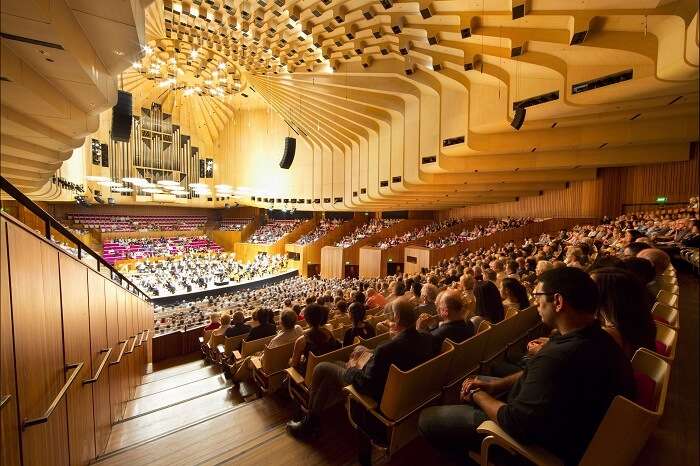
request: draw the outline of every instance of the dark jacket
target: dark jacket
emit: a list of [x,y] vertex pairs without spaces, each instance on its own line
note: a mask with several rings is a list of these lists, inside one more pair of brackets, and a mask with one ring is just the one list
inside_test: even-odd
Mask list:
[[434,330],[430,332],[434,339],[434,352],[437,353],[440,349],[445,339],[449,339],[455,343],[461,343],[474,335],[475,331],[473,323],[470,321],[458,320],[460,321],[449,321],[439,326]]
[[391,340],[381,344],[374,350],[374,355],[366,364],[362,370],[355,368],[348,369],[345,376],[346,382],[351,384],[360,392],[370,396],[380,402],[391,364],[395,365],[403,371],[409,370],[432,358],[434,354],[434,344],[432,335],[425,333],[419,332],[414,328],[410,328],[401,332]]
[[236,336],[243,335],[251,331],[251,327],[244,323],[238,323],[230,326],[224,333],[225,337],[230,338]]
[[375,336],[376,334],[375,330],[370,324],[366,324],[362,326],[352,327],[345,332],[343,340],[343,346],[347,346],[352,345],[355,337],[359,337],[366,340]]
[[275,324],[264,324],[252,328],[249,333],[245,340],[246,341],[252,341],[263,338],[275,335],[277,331],[277,328]]

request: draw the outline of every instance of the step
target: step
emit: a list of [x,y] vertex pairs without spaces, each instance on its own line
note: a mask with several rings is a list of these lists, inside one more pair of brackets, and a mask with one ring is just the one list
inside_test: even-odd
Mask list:
[[202,359],[200,354],[199,359],[163,369],[158,369],[155,367],[152,373],[144,375],[142,379],[142,384],[160,380],[185,373],[194,370],[200,369],[208,365],[208,363]]
[[223,374],[219,374],[204,379],[149,395],[131,400],[126,405],[124,418],[125,420],[129,418],[158,410],[175,404],[184,402],[233,385],[226,380]]
[[134,397],[138,398],[150,395],[204,379],[218,375],[221,371],[219,367],[212,365],[178,374],[177,377],[168,377],[163,379],[150,382],[137,386]]
[[206,418],[226,411],[242,402],[237,390],[224,389],[166,408],[155,411],[151,413],[129,419],[114,425],[107,446],[106,453],[119,449],[150,439]]
[[[141,443],[126,449],[96,460],[100,466],[140,465],[145,464],[157,466],[189,466],[202,463],[218,457],[227,458],[243,445],[250,445],[255,439],[264,438],[272,431],[276,434],[291,416],[292,407],[290,402],[281,401],[275,397],[269,397],[251,402],[238,405],[219,415],[188,426],[184,429],[168,432],[156,438],[146,439]],[[131,426],[137,429],[142,426]],[[275,464],[282,464],[275,460]]]

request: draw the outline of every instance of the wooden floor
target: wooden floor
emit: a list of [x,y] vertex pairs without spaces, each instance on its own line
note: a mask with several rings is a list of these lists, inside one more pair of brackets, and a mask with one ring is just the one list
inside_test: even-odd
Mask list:
[[[114,426],[106,453],[97,461],[100,466],[134,465],[192,466],[197,465],[248,465],[253,466],[276,465],[356,465],[357,450],[355,433],[349,424],[343,406],[339,405],[324,416],[323,436],[311,444],[296,441],[285,432],[285,423],[293,416],[294,406],[285,396],[271,396],[245,403],[215,367],[207,366],[196,354],[157,363],[136,392],[137,398],[127,404],[127,419]],[[670,393],[665,415],[635,466],[670,465],[698,465],[698,445],[698,332],[699,288],[697,279],[681,275],[679,279],[681,291],[681,327],[678,355],[672,371]],[[375,449],[373,460],[376,465],[408,466],[419,464],[446,465],[420,437],[396,454],[390,461]]]

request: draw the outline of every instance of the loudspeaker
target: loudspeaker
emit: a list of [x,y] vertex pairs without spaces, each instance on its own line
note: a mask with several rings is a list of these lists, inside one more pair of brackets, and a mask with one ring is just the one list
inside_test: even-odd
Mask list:
[[294,159],[296,144],[296,139],[291,137],[286,137],[284,151],[282,159],[279,164],[280,168],[289,169]]
[[106,144],[101,144],[101,166],[104,167],[109,167],[108,145]]
[[515,115],[513,121],[511,122],[511,126],[517,130],[521,128],[524,123],[524,122],[526,115],[526,108],[521,107],[516,109]]
[[132,96],[130,93],[120,90],[118,93],[117,103],[112,110],[112,117],[111,136],[113,140],[123,142],[129,142],[132,125]]

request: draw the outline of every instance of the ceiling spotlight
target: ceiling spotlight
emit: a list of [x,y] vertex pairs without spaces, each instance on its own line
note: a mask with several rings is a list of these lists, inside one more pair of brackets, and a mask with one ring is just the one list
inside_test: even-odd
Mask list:
[[147,56],[152,54],[153,52],[153,48],[147,45],[143,47],[143,51]]
[[133,68],[138,70],[142,69],[143,65],[139,62],[136,62],[132,63],[132,65]]
[[218,69],[220,70],[224,70],[226,67],[226,63],[223,62],[218,64]]
[[198,58],[199,52],[198,50],[192,50],[191,53],[191,58],[195,59]]

